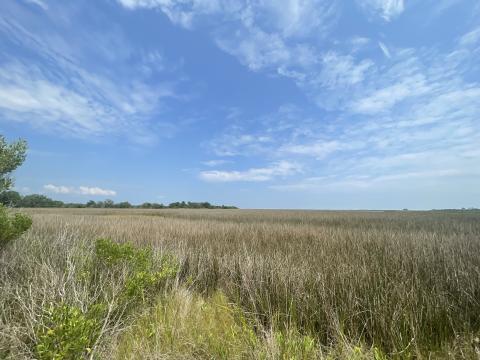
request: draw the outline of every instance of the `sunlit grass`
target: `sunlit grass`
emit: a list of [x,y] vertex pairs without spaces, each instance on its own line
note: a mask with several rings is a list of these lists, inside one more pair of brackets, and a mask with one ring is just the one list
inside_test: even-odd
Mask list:
[[[153,305],[145,305],[108,323],[93,351],[104,359],[114,355],[133,358],[142,350],[151,358],[222,358],[282,358],[282,349],[295,348],[293,358],[302,358],[300,347],[305,345],[307,357],[329,358],[476,358],[480,348],[475,339],[480,333],[480,213],[471,212],[362,212],[167,210],[35,209],[31,211],[35,223],[29,232],[12,244],[1,254],[0,292],[0,357],[29,358],[37,340],[35,331],[42,319],[41,315],[50,304],[64,304],[85,310],[97,302],[114,304],[122,293],[122,280],[106,275],[94,285],[86,283],[84,271],[94,253],[96,238],[109,238],[117,242],[130,242],[139,247],[151,247],[159,260],[166,254],[174,256],[179,266],[172,291],[157,294]],[[225,329],[220,324],[226,323],[237,334],[223,342],[218,339]],[[154,325],[147,326],[149,315]]]

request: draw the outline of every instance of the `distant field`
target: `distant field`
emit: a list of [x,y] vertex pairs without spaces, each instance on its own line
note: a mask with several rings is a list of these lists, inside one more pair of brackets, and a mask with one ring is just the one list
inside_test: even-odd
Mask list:
[[480,354],[480,212],[435,212],[361,212],[230,210],[28,209],[33,218],[33,228],[0,256],[0,357],[28,358],[41,353],[38,347],[48,323],[44,308],[66,303],[86,313],[95,304],[111,304],[106,308],[119,309],[115,291],[128,281],[128,262],[122,271],[104,270],[94,264],[96,238],[107,238],[119,243],[130,242],[136,247],[151,248],[156,256],[171,256],[178,265],[172,278],[149,291],[155,294],[149,301],[135,299],[135,310],[122,303],[122,309],[103,322],[82,357],[134,359],[255,358],[276,359],[350,358],[354,359],[413,358],[455,358],[476,359]]

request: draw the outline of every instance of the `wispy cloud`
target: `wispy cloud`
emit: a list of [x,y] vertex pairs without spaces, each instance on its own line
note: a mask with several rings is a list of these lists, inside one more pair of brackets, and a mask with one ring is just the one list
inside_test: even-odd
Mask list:
[[283,177],[295,174],[301,171],[301,166],[298,164],[286,161],[280,161],[268,167],[260,168],[253,168],[243,171],[228,171],[220,170],[202,171],[200,174],[200,178],[205,181],[212,182],[238,182],[242,181],[251,182],[259,182],[268,181],[278,177]]
[[38,6],[44,10],[46,10],[48,9],[48,5],[43,1],[39,0],[24,0],[28,3],[30,3]]
[[473,30],[463,35],[460,39],[460,45],[463,46],[468,46],[475,45],[480,43],[480,27],[478,27]]
[[[31,56],[0,57],[0,112],[5,120],[26,123],[44,131],[89,139],[102,136],[113,136],[126,138],[134,143],[147,144],[154,142],[158,136],[149,120],[152,116],[162,113],[162,106],[167,99],[178,99],[174,84],[165,82],[152,85],[146,80],[152,71],[161,71],[165,61],[155,52],[144,54],[137,59],[136,66],[125,66],[127,59],[131,62],[132,56],[123,53],[128,51],[129,43],[119,31],[98,32],[90,27],[73,34],[66,28],[62,35],[46,22],[49,18],[65,16],[63,7],[48,10],[54,13],[47,17],[39,15],[22,13],[23,9],[15,5],[10,5],[18,16],[8,18],[8,12],[0,16],[0,33],[8,40],[10,45],[23,50],[17,54],[32,52]],[[97,54],[99,60],[94,64],[84,64],[84,54],[93,50]],[[114,76],[103,63],[115,63],[118,70],[125,70],[125,76]],[[96,38],[96,42],[76,41],[74,37]],[[41,32],[34,31],[37,21],[42,23]],[[92,50],[87,46],[97,46]]]
[[371,13],[377,15],[381,16],[385,21],[390,21],[401,14],[405,10],[404,0],[357,0],[358,4]]
[[215,167],[217,166],[226,164],[230,162],[230,161],[222,159],[215,159],[217,160],[213,160],[203,161],[202,164],[209,167]]
[[101,136],[107,134],[114,134],[127,135],[132,139],[147,139],[146,125],[143,117],[153,110],[159,99],[163,96],[173,96],[170,89],[162,89],[157,93],[139,84],[126,88],[116,87],[107,79],[90,75],[86,77],[81,75],[75,79],[76,74],[70,73],[72,81],[77,81],[84,85],[77,87],[68,87],[59,79],[49,79],[42,70],[33,66],[27,67],[20,63],[16,62],[3,65],[0,69],[0,109],[9,120],[29,123],[35,127],[49,131],[60,132],[78,137]]
[[425,183],[426,180],[432,181],[436,182],[450,178],[457,178],[464,177],[479,176],[480,172],[470,171],[460,171],[457,169],[441,169],[443,170],[423,171],[396,173],[377,176],[365,175],[347,176],[343,178],[331,176],[306,178],[301,181],[296,183],[276,185],[271,185],[270,188],[281,191],[305,191],[309,192],[316,191],[322,192],[331,191],[356,191],[368,189],[375,189],[379,190],[379,187],[394,188],[401,188],[410,187],[413,185],[418,186]]
[[378,42],[379,46],[381,49],[383,53],[387,58],[391,58],[391,54],[388,48],[383,42]]
[[235,127],[229,129],[220,136],[204,145],[206,147],[217,155],[220,156],[231,156],[244,155],[267,151],[268,146],[273,143],[273,139],[267,134],[262,134],[246,133],[240,128],[235,126]]
[[104,196],[116,196],[116,191],[113,190],[103,189],[99,187],[93,187],[83,186],[75,187],[60,185],[47,184],[43,186],[46,191],[58,194],[74,194],[81,195]]
[[[317,54],[306,44],[297,40],[312,37],[325,37],[339,18],[339,1],[313,0],[264,1],[254,2],[243,0],[233,0],[226,2],[214,0],[188,0],[184,1],[144,0],[117,0],[121,4],[128,9],[143,8],[157,8],[167,15],[172,22],[186,28],[191,28],[202,21],[209,24],[213,28],[212,35],[214,40],[221,49],[234,56],[243,64],[255,71],[263,69],[273,69],[281,73],[293,73],[287,66],[305,65],[315,60]],[[227,22],[232,26],[224,26]]]

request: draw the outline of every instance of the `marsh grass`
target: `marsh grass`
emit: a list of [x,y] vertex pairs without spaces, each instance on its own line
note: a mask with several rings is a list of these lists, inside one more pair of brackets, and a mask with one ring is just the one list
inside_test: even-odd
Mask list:
[[[69,304],[85,310],[100,299],[107,304],[115,304],[124,280],[105,275],[103,282],[87,283],[81,273],[94,254],[95,238],[109,238],[119,243],[132,242],[135,246],[150,247],[157,255],[171,254],[178,260],[179,268],[173,290],[158,294],[157,302],[108,323],[92,351],[103,359],[120,353],[122,358],[136,358],[137,349],[144,349],[146,358],[194,358],[200,354],[205,358],[233,358],[282,358],[282,349],[289,349],[291,337],[297,355],[289,354],[290,358],[478,358],[478,348],[474,340],[480,333],[480,214],[475,212],[361,212],[170,210],[36,209],[30,211],[34,221],[32,229],[1,253],[0,296],[0,356],[15,358],[31,356],[32,345],[37,341],[35,330],[42,321],[42,310],[50,304]],[[214,332],[212,343],[201,340],[196,335],[220,328],[216,321],[224,322],[226,314],[213,309],[227,307],[231,313],[241,312],[246,324],[244,329],[236,316],[230,315],[231,327],[238,328],[236,337],[217,346],[219,334]],[[149,312],[153,313],[154,340],[139,335],[123,347],[108,339],[118,339],[134,327],[146,330]],[[168,329],[174,324],[178,336],[169,339],[157,329]],[[308,345],[311,338],[314,344],[312,352],[304,356],[298,344]],[[206,313],[195,311],[196,306],[205,309]],[[173,323],[171,319],[182,319],[183,323]],[[178,318],[174,314],[179,312],[186,316]]]

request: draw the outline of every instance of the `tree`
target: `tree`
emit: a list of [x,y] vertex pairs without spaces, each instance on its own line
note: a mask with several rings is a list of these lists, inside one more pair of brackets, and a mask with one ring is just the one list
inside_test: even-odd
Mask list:
[[0,193],[0,203],[6,206],[15,207],[19,207],[22,200],[21,196],[18,192],[10,190],[11,191],[4,191]]
[[117,206],[115,207],[120,208],[132,208],[132,205],[128,202],[121,202],[115,205]]
[[[4,136],[0,135],[0,192],[3,192],[7,190],[12,186],[13,182],[9,174],[14,171],[18,166],[22,164],[25,159],[27,147],[26,142],[22,140],[19,140],[10,144],[7,143]],[[12,214],[2,205],[0,205],[0,250],[8,243],[19,236],[31,227],[32,220],[27,216],[20,213]],[[13,193],[5,196],[14,196]]]
[[30,194],[32,195],[28,195],[24,196],[20,203],[21,208],[22,207],[29,207],[33,208],[42,207],[42,208],[49,207],[63,207],[64,203],[62,201],[54,200],[44,195],[36,194]]
[[0,192],[2,191],[9,190],[13,183],[13,181],[10,176],[10,173],[23,163],[26,157],[27,143],[23,140],[19,140],[12,143],[8,144],[4,136],[0,135]]

